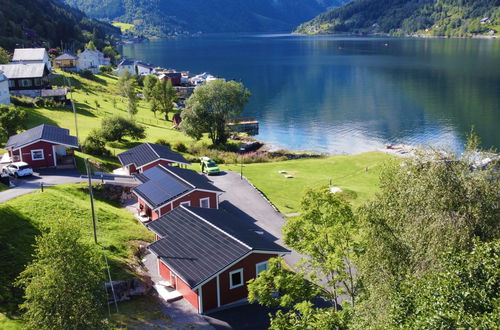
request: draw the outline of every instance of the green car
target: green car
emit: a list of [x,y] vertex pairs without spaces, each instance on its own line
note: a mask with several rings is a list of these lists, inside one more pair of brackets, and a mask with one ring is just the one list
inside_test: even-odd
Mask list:
[[209,175],[218,174],[221,172],[216,163],[211,159],[207,157],[202,157],[200,158],[201,164],[201,171]]

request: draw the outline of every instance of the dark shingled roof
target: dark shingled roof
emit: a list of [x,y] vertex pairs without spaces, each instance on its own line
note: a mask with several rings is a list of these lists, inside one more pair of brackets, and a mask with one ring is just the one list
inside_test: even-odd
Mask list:
[[209,279],[253,250],[269,251],[281,254],[291,252],[281,246],[242,226],[231,226],[231,220],[234,216],[222,210],[204,209],[181,206],[147,225],[151,230],[160,235],[161,239],[149,245],[148,249],[156,255],[164,262],[192,288]]
[[193,190],[198,189],[208,190],[216,192],[223,192],[221,190],[210,183],[207,178],[191,170],[170,166],[165,166],[159,165],[147,170],[141,174],[136,175],[136,178],[144,183],[136,187],[132,191],[145,200],[148,204],[154,208],[159,207],[170,201],[175,199],[181,195]]
[[147,164],[159,159],[163,159],[171,161],[177,163],[181,163],[189,165],[190,163],[180,154],[171,150],[168,146],[166,146],[150,143],[144,143],[117,155],[122,165],[125,166],[132,164],[139,168]]
[[44,140],[58,144],[68,145],[73,147],[78,148],[78,141],[76,137],[69,135],[69,130],[67,129],[45,124],[43,124],[20,133],[10,137],[4,148],[9,148],[16,149],[30,143],[34,142],[38,140]]

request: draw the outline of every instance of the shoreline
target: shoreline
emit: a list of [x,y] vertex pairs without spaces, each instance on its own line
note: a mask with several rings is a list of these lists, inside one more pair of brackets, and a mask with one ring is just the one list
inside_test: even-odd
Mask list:
[[356,37],[389,38],[398,39],[396,38],[419,39],[489,39],[493,40],[500,39],[500,35],[478,35],[459,37],[461,36],[437,36],[421,34],[405,35],[392,35],[388,33],[368,33],[364,34],[356,33],[306,33],[292,32],[291,35],[300,36],[312,37],[317,36],[333,36],[352,37]]

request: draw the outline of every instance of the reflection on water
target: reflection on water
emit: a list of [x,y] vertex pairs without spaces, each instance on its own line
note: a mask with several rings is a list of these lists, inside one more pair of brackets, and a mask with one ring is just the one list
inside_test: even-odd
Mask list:
[[465,134],[473,124],[485,147],[500,146],[500,41],[463,39],[399,39],[279,36],[210,35],[199,38],[153,41],[148,43],[124,46],[124,56],[148,61],[165,67],[189,70],[193,73],[206,71],[225,78],[240,80],[252,91],[252,97],[243,115],[255,117],[260,121],[260,138],[279,147],[335,153],[356,153],[381,147],[388,143],[420,144],[445,146],[459,151],[464,141]]

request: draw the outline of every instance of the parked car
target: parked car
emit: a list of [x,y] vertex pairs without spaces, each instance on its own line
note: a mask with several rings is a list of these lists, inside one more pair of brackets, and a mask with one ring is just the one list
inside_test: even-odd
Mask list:
[[215,162],[211,159],[207,157],[202,157],[200,158],[201,164],[201,171],[209,175],[215,174],[219,174],[220,172],[220,170]]
[[17,177],[22,177],[29,176],[33,175],[33,170],[27,163],[23,162],[15,162],[10,164],[3,167],[2,172],[9,175]]

